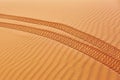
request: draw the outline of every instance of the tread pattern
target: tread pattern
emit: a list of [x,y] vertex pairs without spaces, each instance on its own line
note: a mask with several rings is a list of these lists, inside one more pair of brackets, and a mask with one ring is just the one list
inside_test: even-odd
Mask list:
[[108,43],[105,42],[93,36],[78,30],[67,25],[60,23],[52,22],[41,20],[34,19],[30,18],[23,17],[8,15],[4,14],[0,14],[0,18],[8,19],[13,20],[21,21],[35,24],[43,25],[58,29],[66,32],[72,35],[84,40],[97,47],[102,51],[109,55],[110,56],[115,58],[116,59],[120,60],[120,50],[113,46]]
[[45,37],[55,40],[70,47],[75,49],[86,54],[87,55],[88,55],[98,61],[102,63],[119,74],[120,74],[120,62],[119,60],[114,58],[99,50],[93,47],[86,44],[82,43],[79,41],[73,39],[69,37],[56,33],[46,30],[34,28],[32,27],[20,25],[8,23],[4,23],[0,22],[0,26],[6,28],[13,29],[17,30],[31,33]]

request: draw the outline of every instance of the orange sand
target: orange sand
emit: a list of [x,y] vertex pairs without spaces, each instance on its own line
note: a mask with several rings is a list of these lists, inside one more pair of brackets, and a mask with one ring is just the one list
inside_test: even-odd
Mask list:
[[[8,18],[4,18],[0,15],[0,80],[120,80],[120,67],[119,63],[120,63],[119,59],[120,51],[120,32],[119,34],[120,28],[120,7],[119,0],[63,0],[34,0],[0,0],[0,14],[7,14],[9,15],[26,17],[39,20],[45,20],[45,21],[61,23],[80,31],[89,34],[90,36],[94,36],[94,38],[86,37],[85,35],[81,35],[75,31],[71,32],[73,31],[66,29],[59,30],[62,26],[64,28],[66,27],[58,24],[55,25],[50,24],[46,24],[42,23],[40,24],[28,23],[28,21],[22,22],[25,20],[18,21]],[[60,42],[66,40],[61,38],[57,41],[47,37],[38,35],[9,28],[11,26],[1,24],[2,23],[8,23],[20,25],[29,26],[35,28],[44,29],[65,36],[70,37],[74,40],[76,40],[93,48],[88,49],[88,47],[84,47],[83,49],[80,49],[82,46],[78,44],[74,44],[66,41],[67,45]],[[59,29],[53,28],[57,25],[60,27]],[[94,48],[97,52],[95,54],[93,51]],[[99,55],[100,54],[104,54],[106,57]],[[50,36],[54,38],[56,36]],[[96,56],[92,56],[93,53]],[[94,39],[97,38],[97,41]]]

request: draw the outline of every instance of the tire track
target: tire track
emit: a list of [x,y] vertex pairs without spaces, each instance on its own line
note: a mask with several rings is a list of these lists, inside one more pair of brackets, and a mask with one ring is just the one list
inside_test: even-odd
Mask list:
[[100,47],[100,50],[113,57],[119,60],[120,60],[120,50],[117,48],[111,45],[110,44],[103,41],[93,36],[83,32],[71,27],[61,23],[52,22],[40,20],[30,18],[24,17],[15,16],[3,14],[0,14],[0,18],[8,19],[20,21],[31,23],[36,24],[43,25],[58,29],[66,32],[77,37],[86,41],[98,47],[99,49]]
[[86,44],[80,42],[69,37],[56,33],[46,30],[35,28],[27,26],[19,25],[15,24],[5,23],[0,22],[0,26],[5,28],[14,29],[20,31],[27,32],[38,35],[49,38],[50,39],[57,41],[70,47],[84,53],[89,56],[102,63],[119,74],[120,74],[120,61],[116,59],[114,59],[114,58],[99,50],[93,47]]

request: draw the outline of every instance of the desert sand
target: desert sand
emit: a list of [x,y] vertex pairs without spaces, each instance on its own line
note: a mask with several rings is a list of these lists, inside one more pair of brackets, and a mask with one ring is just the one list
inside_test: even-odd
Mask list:
[[120,28],[120,4],[119,0],[1,0],[0,3],[0,80],[120,80],[120,32],[119,34]]

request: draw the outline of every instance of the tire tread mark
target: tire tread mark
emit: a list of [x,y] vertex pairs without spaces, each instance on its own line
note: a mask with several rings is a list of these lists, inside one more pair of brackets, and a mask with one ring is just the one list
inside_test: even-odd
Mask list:
[[100,40],[100,39],[93,36],[84,32],[78,30],[70,26],[60,23],[55,22],[51,22],[47,21],[34,19],[25,17],[14,16],[12,15],[0,14],[0,18],[8,19],[20,21],[31,23],[36,24],[43,25],[58,29],[66,32],[77,37],[86,41],[92,44],[93,45],[98,46],[96,47],[101,48],[99,49],[105,52],[105,53],[119,60],[120,60],[120,50],[117,48],[108,43],[107,43],[104,41]]
[[26,32],[38,35],[49,38],[50,39],[57,41],[63,44],[79,51],[82,52],[87,55],[102,63],[119,74],[120,74],[120,60],[118,60],[114,58],[99,50],[93,47],[86,44],[82,43],[79,41],[73,39],[67,36],[63,35],[57,33],[42,29],[32,27],[20,25],[8,23],[0,22],[0,26],[5,28],[14,29],[20,31]]

